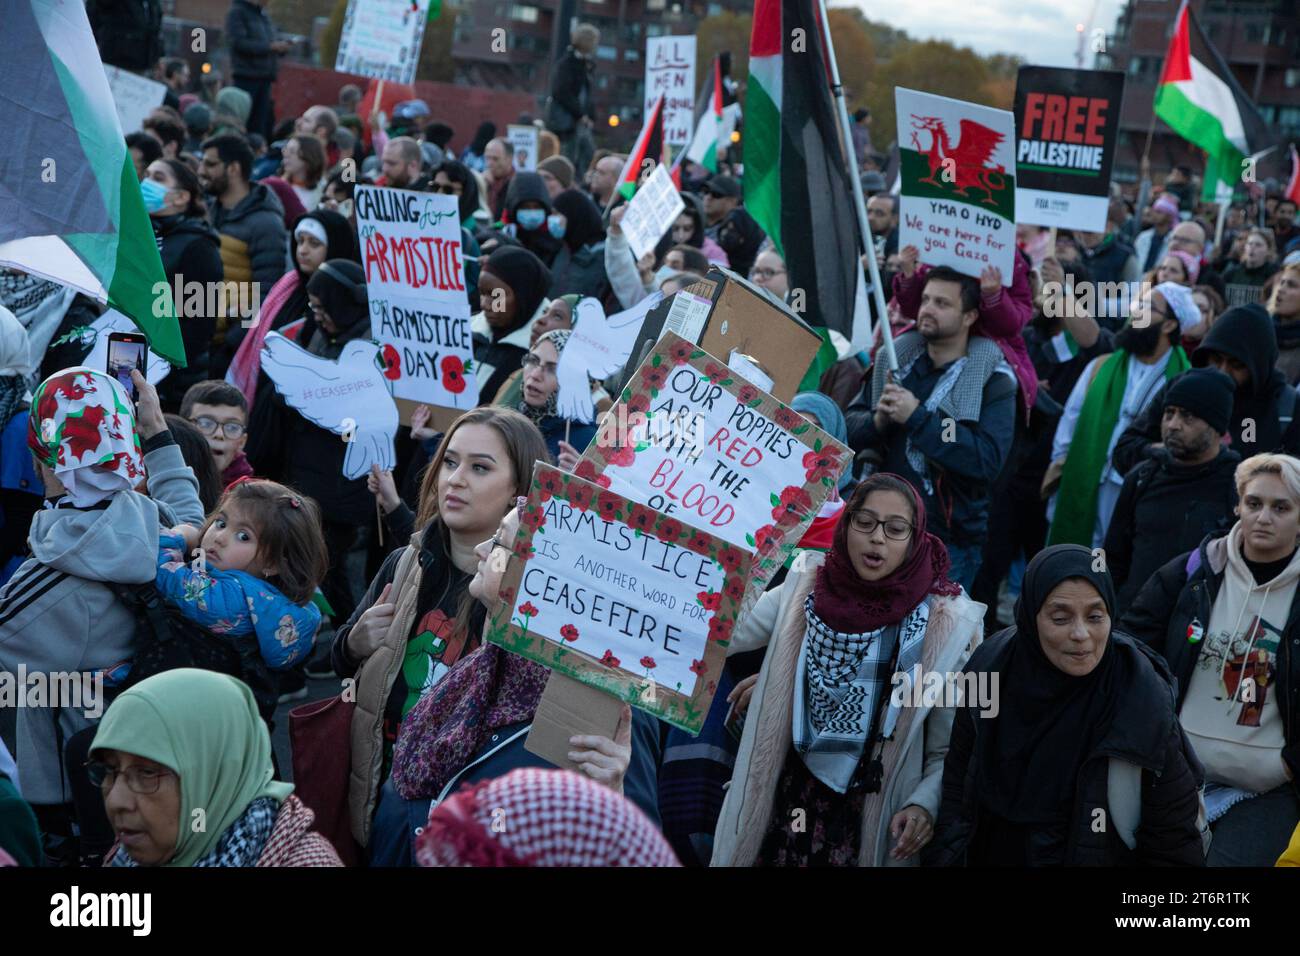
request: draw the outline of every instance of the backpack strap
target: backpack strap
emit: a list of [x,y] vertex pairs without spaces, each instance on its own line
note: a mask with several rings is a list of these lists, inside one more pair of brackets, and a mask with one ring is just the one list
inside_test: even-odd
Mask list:
[[1141,810],[1141,768],[1134,764],[1112,756],[1108,761],[1107,800],[1111,825],[1120,839],[1129,850],[1136,849],[1136,831],[1140,822]]

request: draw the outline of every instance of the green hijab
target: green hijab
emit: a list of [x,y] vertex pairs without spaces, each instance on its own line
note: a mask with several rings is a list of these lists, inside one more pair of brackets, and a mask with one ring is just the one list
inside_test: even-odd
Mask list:
[[[281,802],[294,790],[291,784],[274,782],[270,738],[249,687],[233,677],[206,670],[183,668],[157,674],[124,691],[110,706],[98,728],[90,751],[114,749],[152,760],[176,772],[181,784],[181,811],[178,843],[166,866],[189,867],[216,847],[220,838],[256,798],[271,797]],[[197,833],[191,823],[201,807],[206,826]]]

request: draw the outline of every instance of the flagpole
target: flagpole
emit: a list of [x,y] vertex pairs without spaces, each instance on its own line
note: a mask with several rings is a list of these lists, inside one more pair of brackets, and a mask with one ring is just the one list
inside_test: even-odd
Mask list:
[[873,241],[866,213],[865,202],[857,169],[856,152],[853,145],[849,120],[828,20],[826,0],[817,0],[822,31],[826,46],[832,84],[831,89],[837,105],[837,116],[841,132],[842,145],[849,168],[849,177],[870,277],[888,366],[891,371],[898,371],[898,365]]

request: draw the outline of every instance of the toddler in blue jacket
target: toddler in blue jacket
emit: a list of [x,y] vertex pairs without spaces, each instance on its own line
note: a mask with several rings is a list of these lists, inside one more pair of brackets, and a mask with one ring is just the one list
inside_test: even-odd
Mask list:
[[156,585],[163,598],[215,634],[256,635],[263,658],[271,669],[282,671],[310,655],[322,614],[311,600],[329,565],[316,502],[281,484],[267,480],[242,479],[229,486],[201,529],[182,524],[160,536]]

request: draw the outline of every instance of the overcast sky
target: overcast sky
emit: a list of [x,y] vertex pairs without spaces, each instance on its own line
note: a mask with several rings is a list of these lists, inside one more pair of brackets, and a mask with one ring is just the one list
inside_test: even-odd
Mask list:
[[[1078,40],[1075,24],[1088,22],[1095,0],[909,0],[903,3],[881,0],[851,0],[851,5],[861,8],[868,19],[889,24],[919,39],[943,39],[960,46],[970,46],[980,54],[1011,53],[1020,55],[1030,64],[1057,66],[1074,66]],[[1112,33],[1122,0],[1099,0],[1092,26]],[[1086,47],[1084,67],[1092,64],[1091,47]],[[837,2],[832,6],[848,5]]]

